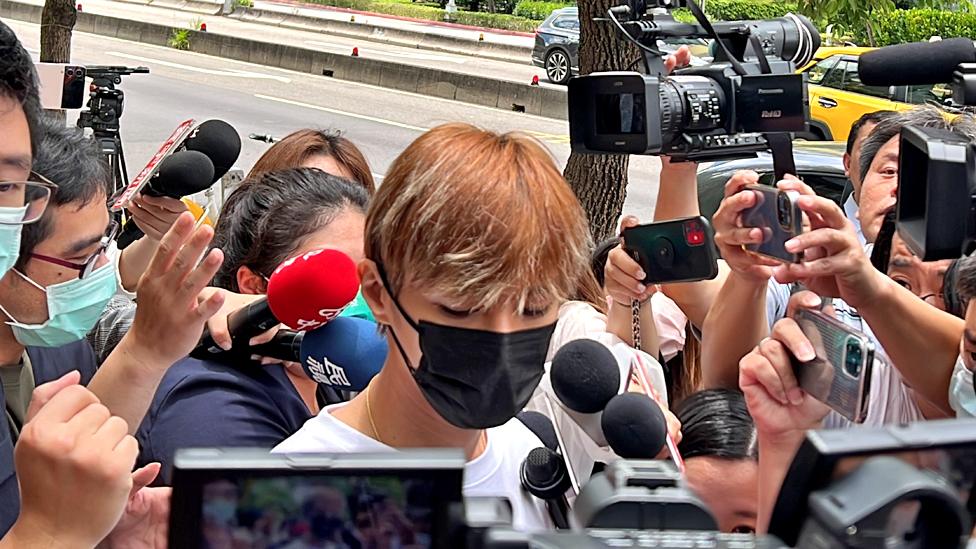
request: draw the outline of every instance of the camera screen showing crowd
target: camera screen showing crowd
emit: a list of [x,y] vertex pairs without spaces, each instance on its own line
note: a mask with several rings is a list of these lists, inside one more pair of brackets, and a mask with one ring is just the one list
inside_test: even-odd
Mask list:
[[[269,145],[253,166],[242,166],[239,131],[223,119],[188,119],[177,126],[143,169],[129,171],[122,150],[124,89],[129,78],[154,80],[148,67],[36,64],[10,28],[0,22],[0,380],[6,412],[0,416],[0,548],[385,549],[604,547],[828,548],[959,547],[970,545],[976,516],[976,216],[976,117],[976,47],[970,38],[880,48],[860,57],[860,78],[869,86],[947,85],[953,98],[944,104],[866,113],[851,124],[842,162],[846,185],[826,183],[793,156],[794,139],[808,130],[810,101],[804,67],[819,60],[821,38],[811,20],[795,14],[764,21],[710,21],[694,1],[633,1],[610,7],[597,18],[640,51],[641,72],[592,72],[568,81],[570,145],[574,154],[642,154],[662,157],[655,207],[599,233],[546,146],[530,135],[450,122],[422,132],[395,158],[378,185],[361,146],[338,131],[300,128],[281,138],[257,136]],[[709,61],[693,64],[687,47],[665,56],[657,41],[677,37],[711,41]],[[44,109],[79,110],[76,126]],[[695,22],[674,19],[672,8],[687,8]]]

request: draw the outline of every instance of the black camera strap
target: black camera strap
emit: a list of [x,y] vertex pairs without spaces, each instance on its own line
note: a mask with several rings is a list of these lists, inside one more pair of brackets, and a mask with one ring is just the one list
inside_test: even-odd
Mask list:
[[797,175],[793,153],[791,134],[780,132],[763,134],[767,141],[771,151],[773,160],[773,165],[776,181],[780,181],[784,179],[787,174]]
[[687,6],[698,22],[715,42],[725,55],[733,69],[739,76],[745,76],[747,72],[736,57],[732,55],[723,41],[695,0],[688,0]]

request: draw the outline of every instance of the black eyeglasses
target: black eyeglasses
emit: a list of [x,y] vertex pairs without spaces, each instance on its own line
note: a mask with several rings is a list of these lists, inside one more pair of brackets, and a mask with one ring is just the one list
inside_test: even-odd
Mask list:
[[[51,195],[57,189],[57,185],[36,172],[30,172],[28,180],[24,181],[8,181],[0,180],[0,224],[9,225],[16,225],[29,224],[38,220],[43,214],[50,200]],[[14,210],[13,215],[5,215],[4,208]]]
[[113,220],[105,234],[100,241],[99,248],[83,263],[74,263],[62,259],[34,253],[29,254],[31,258],[79,271],[78,279],[84,279],[95,270],[98,262],[112,241],[114,241],[119,231],[119,224]]

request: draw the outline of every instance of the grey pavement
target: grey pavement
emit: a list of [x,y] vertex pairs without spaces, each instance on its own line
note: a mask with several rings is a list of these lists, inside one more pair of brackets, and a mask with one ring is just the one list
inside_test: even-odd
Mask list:
[[[489,108],[371,86],[121,40],[75,32],[73,39],[73,61],[82,64],[118,64],[150,66],[151,74],[126,76],[122,85],[126,99],[121,128],[130,174],[140,169],[174,128],[186,118],[221,118],[232,124],[244,138],[244,146],[238,166],[247,170],[268,146],[245,138],[250,132],[282,136],[299,128],[310,127],[340,129],[363,150],[375,174],[382,178],[394,158],[423,131],[445,122],[462,121],[495,131],[524,131],[540,139],[553,154],[558,166],[564,166],[569,155],[568,124],[563,121]],[[660,163],[655,157],[632,157],[625,213],[650,220],[657,192]],[[6,20],[36,58],[39,41],[39,25]]]

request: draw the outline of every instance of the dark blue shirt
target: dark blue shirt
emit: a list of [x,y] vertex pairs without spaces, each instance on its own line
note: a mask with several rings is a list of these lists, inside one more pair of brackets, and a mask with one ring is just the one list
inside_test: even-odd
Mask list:
[[[87,385],[98,368],[93,350],[87,341],[83,340],[56,348],[27,347],[27,352],[30,359],[36,386],[56,379],[73,370],[79,370],[81,374],[81,384]],[[13,458],[14,442],[7,419],[7,414],[0,415],[0,538],[6,533],[15,521],[19,513],[20,505],[18,484],[15,474]],[[5,401],[2,385],[0,385],[0,401]]]
[[253,447],[270,449],[298,430],[312,415],[281,365],[262,366],[252,361],[233,366],[186,357],[171,367],[162,380],[147,414],[137,433],[140,449],[139,466],[156,461],[163,465],[162,484],[169,484],[174,453],[177,449],[197,447]]

